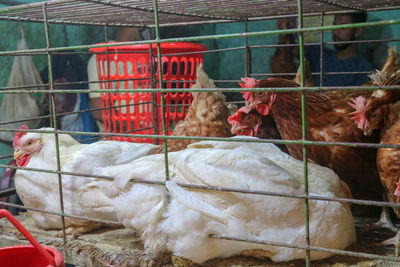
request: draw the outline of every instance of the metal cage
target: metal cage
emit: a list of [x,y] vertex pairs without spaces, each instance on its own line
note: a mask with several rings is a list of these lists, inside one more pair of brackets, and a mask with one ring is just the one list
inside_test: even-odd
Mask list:
[[[164,1],[128,0],[124,1],[110,0],[53,0],[44,2],[15,6],[0,9],[0,20],[5,21],[40,23],[44,25],[46,37],[46,47],[19,51],[0,51],[0,56],[41,55],[47,56],[49,67],[53,64],[50,56],[74,50],[86,50],[90,48],[142,44],[151,44],[157,47],[157,55],[151,55],[161,61],[160,43],[183,41],[192,42],[236,38],[242,38],[244,46],[204,51],[204,53],[219,53],[236,50],[243,51],[245,59],[245,76],[256,77],[267,77],[273,73],[252,73],[251,51],[260,48],[277,48],[277,44],[249,45],[248,38],[293,33],[297,33],[299,37],[300,56],[299,60],[302,72],[302,86],[298,89],[284,88],[289,91],[299,90],[302,95],[302,118],[303,136],[302,140],[263,140],[257,141],[241,140],[237,142],[268,142],[278,144],[303,144],[304,179],[305,183],[304,194],[300,195],[280,194],[269,192],[242,190],[228,188],[188,186],[194,188],[299,198],[304,200],[306,211],[304,218],[306,222],[307,246],[300,246],[268,241],[242,240],[246,242],[253,242],[275,246],[298,248],[306,251],[305,265],[310,266],[310,251],[324,251],[339,255],[389,261],[400,262],[400,258],[387,255],[381,255],[353,250],[344,251],[310,246],[308,218],[308,203],[309,199],[318,200],[339,201],[350,202],[355,204],[394,207],[400,206],[392,203],[352,199],[333,199],[325,197],[317,197],[308,195],[307,160],[307,145],[330,145],[376,147],[390,147],[399,148],[399,144],[388,145],[318,142],[307,141],[305,127],[305,90],[338,89],[318,86],[310,88],[304,88],[303,33],[321,33],[336,29],[396,25],[400,23],[400,19],[395,19],[352,24],[309,27],[303,27],[303,18],[309,16],[321,16],[359,11],[371,12],[400,9],[400,0],[380,1],[381,2],[366,0],[362,1],[298,0],[247,1],[233,0],[214,1],[208,0],[174,0]],[[50,44],[50,28],[52,24],[97,26],[104,27],[105,42],[109,41],[108,35],[109,27],[147,27],[155,30],[155,40],[132,41],[120,43],[55,47]],[[133,132],[121,133],[108,133],[60,131],[57,126],[57,117],[64,114],[57,114],[54,105],[56,93],[65,93],[90,92],[87,90],[55,89],[54,77],[50,71],[48,83],[42,86],[48,86],[49,90],[39,90],[28,87],[16,88],[2,87],[0,94],[13,94],[42,93],[50,96],[50,114],[42,117],[49,119],[51,126],[55,128],[54,135],[58,143],[58,135],[65,134],[77,135],[84,134],[99,139],[113,136],[158,139],[164,144],[164,150],[169,139],[215,140],[220,141],[233,141],[228,138],[192,137],[170,136],[166,134],[165,118],[159,126],[163,135],[144,135]],[[228,23],[243,22],[245,26],[243,32],[203,36],[196,36],[162,39],[159,34],[165,27],[174,26]],[[277,19],[287,17],[298,18],[298,28],[282,30],[247,31],[248,22]],[[147,92],[151,93],[186,92],[189,89],[164,89],[163,86],[170,81],[162,81],[162,71],[160,66],[153,66],[152,81],[152,88],[144,89],[119,89],[119,92]],[[43,212],[61,216],[63,220],[65,216],[77,217],[64,213],[61,181],[63,173],[60,167],[60,156],[58,152],[57,157],[58,165],[56,170],[38,169],[29,169],[33,171],[59,174],[61,210],[39,210]],[[234,76],[231,80],[216,80],[220,90],[227,93],[238,93],[245,90],[241,88],[226,86],[238,81]],[[4,206],[33,210],[37,209],[0,201]],[[17,132],[18,129],[6,129],[1,126],[16,121],[0,122],[0,130],[6,132]],[[361,40],[360,42],[376,42],[399,41],[399,39]],[[159,116],[164,117],[165,104],[161,97]],[[233,236],[213,236],[217,238],[239,240]],[[22,169],[20,167],[0,165],[0,168]],[[103,177],[80,174],[81,176],[111,179],[113,177]],[[169,177],[168,164],[166,160],[166,181]],[[294,75],[294,73],[275,73],[272,75]],[[68,244],[63,226],[64,238],[64,247]],[[2,157],[12,159],[12,155],[6,155]],[[321,37],[321,46],[326,44]],[[58,84],[59,88],[68,84]],[[25,121],[39,118],[26,118]],[[78,217],[78,218],[92,220],[91,218]],[[145,183],[153,183],[150,181],[141,181]],[[327,74],[320,72],[321,77]],[[390,87],[389,90],[400,88]],[[369,87],[371,91],[377,88]],[[24,130],[34,132],[39,130]],[[115,223],[110,220],[105,223]],[[156,88],[157,82],[161,87]],[[165,159],[169,154],[165,152]],[[15,192],[10,188],[9,192]],[[83,54],[88,52],[77,52]]]

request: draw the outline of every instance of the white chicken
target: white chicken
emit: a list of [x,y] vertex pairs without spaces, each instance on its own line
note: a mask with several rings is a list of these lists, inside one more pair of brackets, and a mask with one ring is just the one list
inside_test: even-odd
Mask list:
[[[61,166],[62,171],[85,174],[93,174],[96,168],[126,163],[144,155],[157,146],[150,144],[141,144],[113,141],[101,141],[90,144],[81,144],[69,135],[58,134]],[[17,192],[25,206],[53,211],[60,211],[60,205],[58,175],[53,173],[35,172],[21,169],[16,171],[15,184]],[[57,170],[56,146],[54,134],[48,133],[19,132],[14,140],[14,156],[19,167],[53,170]],[[112,185],[112,181],[71,175],[62,175],[62,182],[64,209],[66,214],[106,220],[112,220],[112,214],[105,210],[99,210],[95,211],[82,208],[79,204],[79,191],[87,184],[92,182],[103,186]],[[38,227],[46,229],[60,229],[62,225],[60,216],[56,216],[41,212],[29,211]],[[66,217],[67,233],[77,235],[97,228],[102,225],[95,222]],[[54,131],[54,128],[41,128],[40,130]]]
[[[140,231],[146,250],[154,252],[169,250],[175,254],[198,263],[217,257],[227,257],[240,254],[272,259],[274,261],[287,261],[306,257],[303,250],[236,241],[210,238],[210,234],[223,235],[240,238],[248,238],[261,241],[272,241],[300,245],[305,245],[305,221],[304,200],[300,199],[240,193],[192,189],[181,187],[178,182],[193,185],[210,186],[284,193],[303,194],[303,163],[291,157],[272,144],[225,142],[206,141],[191,144],[188,149],[168,154],[170,180],[166,182],[172,200],[168,204],[167,191],[163,186],[140,183],[140,180],[165,181],[164,155],[146,156],[127,164],[102,168],[98,174],[114,177],[115,188],[104,188],[103,192],[108,193],[108,199],[104,198],[103,208],[114,209],[118,220],[125,226]],[[334,201],[322,201],[310,200],[310,237],[312,246],[336,249],[344,249],[356,240],[353,218],[348,204]],[[333,171],[309,162],[309,170],[310,194],[343,198],[348,197],[349,190]],[[311,259],[316,260],[331,256],[327,252],[311,251]],[[89,195],[94,192],[88,189],[86,199],[95,199]],[[86,205],[90,207],[90,201],[85,201]],[[131,178],[139,183],[130,182]]]

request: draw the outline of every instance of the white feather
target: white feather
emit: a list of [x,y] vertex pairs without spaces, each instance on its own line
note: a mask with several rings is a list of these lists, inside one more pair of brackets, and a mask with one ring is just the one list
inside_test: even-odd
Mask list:
[[[58,134],[61,165],[61,171],[86,174],[95,174],[96,170],[106,166],[129,162],[146,154],[157,146],[150,144],[138,144],[126,142],[108,141],[101,141],[90,144],[80,144],[69,135]],[[107,196],[113,197],[119,193],[111,181],[72,175],[62,175],[63,196],[65,213],[75,215],[107,220],[113,220],[112,206]],[[60,211],[60,205],[57,174],[17,170],[15,178],[16,189],[25,206],[56,211]],[[27,133],[21,137],[20,144],[24,144],[27,140],[32,139],[42,140],[43,146],[40,152],[33,153],[26,167],[53,170],[57,170],[55,138],[54,134],[42,133]],[[52,228],[58,229],[62,227],[61,217],[38,212],[29,211],[32,215],[37,225],[45,229]],[[67,218],[66,222],[67,226],[84,224],[82,220]],[[53,128],[42,128],[41,130],[55,131]]]
[[[168,204],[167,191],[163,186],[128,182],[132,179],[139,180],[165,181],[164,155],[145,156],[128,164],[103,168],[102,175],[109,175],[115,178],[114,185],[121,193],[113,200],[117,219],[127,227],[135,229],[140,233],[147,249],[153,251],[170,250],[175,254],[200,263],[215,257],[226,257],[239,254],[244,251],[259,249],[264,251],[264,256],[276,261],[285,261],[306,257],[303,250],[270,246],[258,244],[209,238],[209,234],[218,234],[241,238],[248,238],[263,241],[274,241],[292,244],[305,245],[305,235],[304,200],[298,199],[261,195],[191,189],[179,186],[176,183],[208,186],[298,194],[303,194],[303,163],[291,157],[272,144],[204,141],[190,145],[189,149],[168,154],[169,181],[165,183],[171,194],[171,202]],[[310,229],[311,245],[336,249],[344,249],[356,240],[352,215],[347,204],[331,201],[318,201],[310,200]],[[309,163],[309,172],[310,192],[316,195],[339,197],[345,197],[339,178],[330,169]],[[311,255],[312,261],[328,257],[329,253],[313,251]]]
[[224,211],[215,207],[210,205],[206,202],[198,195],[194,193],[183,189],[174,182],[172,181],[167,181],[166,186],[169,191],[174,198],[188,208],[193,208],[198,211],[203,212],[205,215],[223,220],[222,216],[224,213]]

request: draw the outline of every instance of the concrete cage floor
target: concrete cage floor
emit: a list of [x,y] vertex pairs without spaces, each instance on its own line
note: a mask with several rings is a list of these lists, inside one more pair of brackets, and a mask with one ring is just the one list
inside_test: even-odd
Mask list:
[[[34,224],[32,219],[25,213],[15,216],[39,242],[43,245],[54,247],[63,253],[65,263],[81,266],[154,266],[172,266],[176,267],[191,266],[198,266],[190,261],[167,253],[160,255],[149,255],[144,253],[142,243],[133,230],[122,228],[106,228],[79,236],[76,240],[68,235],[66,247],[63,244],[63,239],[53,236],[59,231],[47,231],[37,228]],[[384,248],[375,246],[374,243],[382,241],[395,235],[391,232],[380,230],[364,233],[360,232],[365,225],[375,222],[379,218],[355,218],[355,222],[358,242],[352,246],[347,250],[381,255],[394,256],[394,247],[388,247]],[[271,261],[264,261],[242,256],[236,256],[224,259],[215,259],[205,262],[202,266],[212,267],[235,266],[235,267],[246,266],[289,267],[305,266],[305,262],[300,260],[283,263],[275,263]],[[373,260],[347,256],[336,255],[324,260],[311,262],[311,266],[331,266],[335,267],[348,266],[363,266],[367,267],[400,266],[400,262],[392,262],[381,260]],[[28,243],[25,239],[6,219],[0,220],[0,247],[17,245]]]

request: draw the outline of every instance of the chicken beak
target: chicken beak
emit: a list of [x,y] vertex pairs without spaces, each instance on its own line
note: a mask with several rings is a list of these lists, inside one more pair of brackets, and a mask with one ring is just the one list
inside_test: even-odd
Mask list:
[[14,159],[16,160],[26,152],[22,151],[24,150],[18,149],[14,152]]
[[371,135],[372,131],[371,129],[364,129],[363,132],[365,136],[367,136]]
[[367,120],[364,125],[364,127],[362,127],[363,132],[365,136],[367,136],[371,135],[371,134],[373,130],[373,128],[369,127],[369,124]]
[[253,102],[249,102],[246,106],[247,112],[249,112],[255,108],[258,104],[261,104],[261,101],[255,101]]
[[253,129],[255,134],[257,134],[259,131],[262,124],[262,120],[260,118],[257,123],[254,127]]
[[246,126],[232,126],[231,131],[232,134],[235,134],[240,131],[248,127]]

